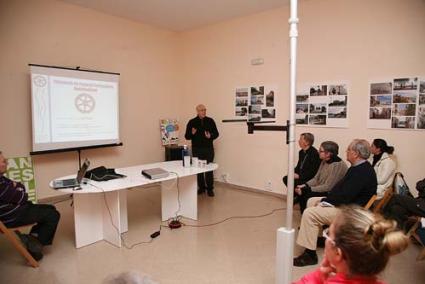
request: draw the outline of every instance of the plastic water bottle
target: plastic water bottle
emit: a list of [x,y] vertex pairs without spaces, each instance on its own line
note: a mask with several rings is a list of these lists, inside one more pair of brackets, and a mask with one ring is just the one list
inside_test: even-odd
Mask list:
[[190,167],[191,165],[190,157],[190,153],[187,145],[184,145],[183,148],[182,153],[182,157],[183,167]]

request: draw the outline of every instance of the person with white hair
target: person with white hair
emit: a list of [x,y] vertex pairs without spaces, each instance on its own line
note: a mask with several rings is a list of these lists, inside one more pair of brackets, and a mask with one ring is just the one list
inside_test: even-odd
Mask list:
[[[192,151],[193,157],[197,157],[202,160],[205,160],[209,163],[213,162],[214,158],[214,152],[213,141],[219,137],[219,133],[213,119],[206,116],[206,108],[203,104],[199,104],[196,108],[197,116],[189,121],[186,128],[185,138],[192,141]],[[214,197],[214,184],[213,171],[204,173],[200,173],[197,175],[198,189],[198,194],[203,194],[206,190],[209,197]]]
[[318,235],[323,225],[330,225],[334,219],[338,211],[337,207],[343,205],[356,204],[363,207],[377,191],[377,179],[376,174],[372,166],[367,160],[370,155],[370,145],[366,140],[360,139],[356,139],[351,142],[346,151],[347,159],[351,165],[343,178],[334,186],[326,197],[313,197],[308,200],[307,207],[302,216],[300,228],[297,239],[297,244],[305,248],[304,252],[299,256],[294,259],[294,266],[300,266],[313,265],[318,263],[316,251]]

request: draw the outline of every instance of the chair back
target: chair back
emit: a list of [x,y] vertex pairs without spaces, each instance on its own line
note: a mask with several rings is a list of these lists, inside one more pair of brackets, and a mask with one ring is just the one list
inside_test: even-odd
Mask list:
[[369,210],[372,205],[375,201],[377,197],[376,193],[375,195],[372,196],[368,202],[364,207],[364,209]]

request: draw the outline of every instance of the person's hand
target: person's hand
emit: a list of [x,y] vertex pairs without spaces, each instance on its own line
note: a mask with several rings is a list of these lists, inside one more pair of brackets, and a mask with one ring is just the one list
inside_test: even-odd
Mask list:
[[197,131],[197,129],[193,127],[192,128],[192,135],[194,135]]
[[321,201],[321,199],[318,199],[318,201],[317,199],[313,205],[314,206],[318,206]]
[[299,179],[299,175],[296,173],[294,173],[294,179]]
[[303,194],[302,193],[301,187],[299,186],[298,186],[293,190],[299,195]]
[[326,279],[336,273],[336,269],[333,267],[331,265],[329,261],[326,256],[323,259],[323,260],[319,269],[321,273],[321,275],[322,281],[328,280]]
[[209,139],[211,138],[211,133],[209,131],[205,131],[205,137]]

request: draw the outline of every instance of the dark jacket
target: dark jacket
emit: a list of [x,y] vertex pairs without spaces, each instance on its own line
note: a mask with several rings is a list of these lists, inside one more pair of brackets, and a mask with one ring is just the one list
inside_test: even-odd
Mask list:
[[343,204],[356,204],[362,206],[364,206],[377,191],[377,179],[375,171],[369,162],[366,161],[356,166],[351,166],[344,177],[332,188],[327,197],[321,200],[333,204],[335,207]]
[[[213,148],[213,140],[217,138],[219,135],[216,125],[213,119],[209,117],[201,119],[197,116],[190,120],[187,125],[185,135],[186,140],[192,140],[192,148]],[[211,136],[209,139],[205,137],[205,131],[210,132]],[[196,133],[192,136],[192,128],[197,129]]]
[[28,195],[25,191],[24,185],[18,182],[14,185],[14,182],[2,175],[0,177],[0,220],[6,224],[15,220],[20,213],[20,209],[25,206],[28,199]]
[[302,150],[299,151],[299,155],[298,162],[294,170],[293,171],[299,175],[299,179],[296,184],[303,184],[313,178],[317,172],[321,163],[321,161],[317,149],[312,146],[310,146],[306,151]]

